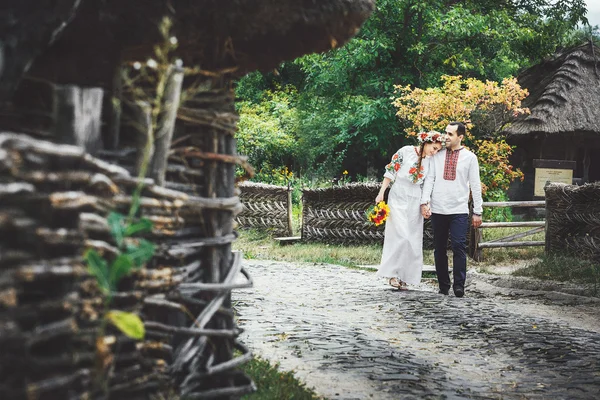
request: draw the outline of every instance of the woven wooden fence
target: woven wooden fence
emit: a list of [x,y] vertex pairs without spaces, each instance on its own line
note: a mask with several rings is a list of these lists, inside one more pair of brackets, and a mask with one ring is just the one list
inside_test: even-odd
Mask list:
[[349,185],[303,191],[302,241],[316,241],[334,243],[370,243],[383,241],[384,225],[377,227],[368,224],[365,218],[365,211],[373,204],[380,186],[376,184],[347,184]]
[[[85,249],[94,248],[110,259],[117,253],[106,219],[109,210],[127,213],[137,181],[124,168],[87,155],[81,148],[36,140],[23,135],[1,133],[0,138],[0,315],[0,398],[13,399],[38,398],[96,398],[99,374],[107,373],[105,380],[111,398],[148,398],[152,394],[179,392],[182,387],[208,397],[220,393],[240,394],[252,390],[252,383],[234,368],[251,357],[248,350],[234,339],[240,333],[233,321],[233,313],[224,305],[232,288],[251,285],[250,279],[245,283],[234,283],[232,279],[242,270],[240,257],[235,254],[227,261],[230,265],[228,273],[212,284],[205,253],[213,247],[229,243],[235,238],[232,233],[219,237],[205,237],[206,223],[203,213],[210,210],[221,210],[231,215],[241,209],[238,198],[210,199],[163,188],[148,182],[141,197],[141,215],[153,221],[153,231],[146,237],[158,246],[155,256],[144,268],[121,282],[111,308],[135,312],[144,320],[146,335],[144,342],[135,342],[109,326],[104,336],[97,337],[103,308],[102,295],[81,258]],[[241,351],[241,357],[216,362],[219,341],[225,340]],[[111,369],[98,370],[98,351],[104,350]],[[202,357],[207,363],[189,365],[197,357]],[[172,382],[178,378],[187,382],[174,387]]]
[[[302,241],[316,241],[332,243],[383,243],[385,225],[376,227],[366,222],[365,211],[373,204],[380,187],[379,183],[370,183],[366,184],[351,184],[329,188],[310,190],[303,190]],[[425,221],[424,248],[432,248],[432,234],[430,221]]]
[[574,254],[581,257],[600,261],[600,183],[596,183],[579,186],[554,183],[549,185],[545,188],[546,206],[546,252],[560,254]]
[[281,236],[293,236],[292,219],[291,189],[286,187],[249,182],[244,182],[239,185],[240,193],[240,199],[242,203],[242,212],[235,218],[240,228],[255,228],[266,229],[274,235]]

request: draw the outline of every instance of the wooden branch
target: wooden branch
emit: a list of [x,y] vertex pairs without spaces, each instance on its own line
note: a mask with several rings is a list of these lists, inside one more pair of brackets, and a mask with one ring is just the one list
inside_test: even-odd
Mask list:
[[229,330],[225,329],[209,329],[191,328],[175,327],[152,321],[145,322],[145,327],[147,331],[155,331],[192,337],[208,336],[215,337],[224,337],[235,338],[242,332],[237,328]]

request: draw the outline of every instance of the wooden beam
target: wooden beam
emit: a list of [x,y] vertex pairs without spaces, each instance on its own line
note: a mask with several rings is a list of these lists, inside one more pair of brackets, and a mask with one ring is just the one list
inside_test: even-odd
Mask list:
[[509,227],[541,227],[545,226],[545,221],[528,221],[526,222],[485,222],[481,224],[480,228],[488,228]]
[[484,248],[490,248],[511,247],[519,247],[540,246],[544,246],[546,241],[523,241],[521,242],[487,242],[479,244],[479,248],[483,249]]
[[508,201],[506,202],[483,202],[483,207],[545,207],[545,201]]
[[529,230],[528,231],[515,234],[502,238],[491,240],[487,243],[498,242],[508,242],[528,236],[541,232],[543,232],[545,228],[545,226],[540,226],[533,229]]

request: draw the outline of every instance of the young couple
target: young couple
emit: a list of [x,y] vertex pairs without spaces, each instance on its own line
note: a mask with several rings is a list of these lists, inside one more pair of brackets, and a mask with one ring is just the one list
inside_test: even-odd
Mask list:
[[[451,285],[456,297],[463,297],[466,277],[466,255],[469,226],[469,193],[471,192],[474,204],[472,222],[474,227],[481,226],[482,202],[481,187],[477,157],[461,145],[466,133],[466,126],[459,122],[450,122],[443,135],[435,131],[419,134],[419,146],[405,146],[395,153],[390,164],[386,166],[383,183],[376,200],[381,201],[390,182],[394,182],[389,195],[390,214],[386,222],[382,259],[377,275],[389,278],[389,284],[399,289],[406,289],[408,284],[418,284],[421,279],[423,263],[423,218],[431,218],[434,232],[434,258],[440,293],[448,296]],[[453,284],[451,284],[448,268],[447,243],[450,236],[453,255]]]

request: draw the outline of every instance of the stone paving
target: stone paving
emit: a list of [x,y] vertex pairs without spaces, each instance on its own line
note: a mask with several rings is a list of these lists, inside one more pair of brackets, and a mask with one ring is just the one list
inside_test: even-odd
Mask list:
[[388,286],[372,272],[322,264],[316,265],[257,260],[245,260],[244,264],[254,280],[254,288],[234,291],[233,299],[241,327],[245,330],[241,338],[255,353],[280,364],[283,369],[295,371],[297,377],[322,396],[333,399],[600,399],[600,300],[593,298],[512,290],[493,286],[476,274],[469,274],[465,298],[438,295],[434,280],[426,280],[407,291],[399,291]]

